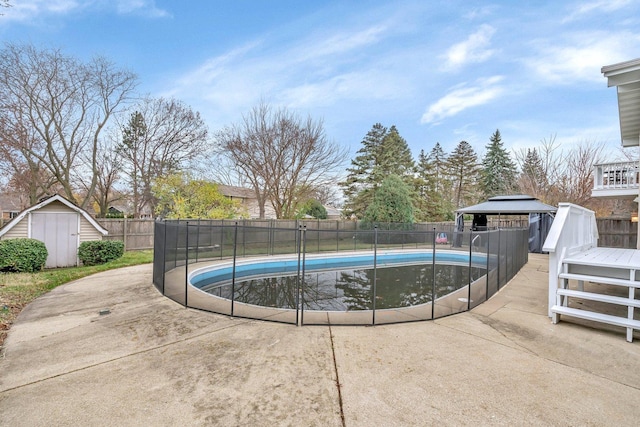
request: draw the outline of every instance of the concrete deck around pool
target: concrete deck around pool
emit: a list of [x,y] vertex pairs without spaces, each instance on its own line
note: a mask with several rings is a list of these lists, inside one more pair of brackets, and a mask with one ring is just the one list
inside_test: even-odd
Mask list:
[[[184,308],[159,294],[151,283],[151,265],[106,272],[59,287],[28,306],[11,329],[0,364],[0,425],[24,426],[53,425],[225,425],[384,426],[427,425],[637,425],[640,414],[640,339],[627,344],[622,329],[594,329],[566,321],[553,325],[547,315],[547,256],[530,254],[529,263],[499,294],[470,312],[426,322],[370,327],[295,326],[234,318]],[[112,314],[98,314],[108,308]]]

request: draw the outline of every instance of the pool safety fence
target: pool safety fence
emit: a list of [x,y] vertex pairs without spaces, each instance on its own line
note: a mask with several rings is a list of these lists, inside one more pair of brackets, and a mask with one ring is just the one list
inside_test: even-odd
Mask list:
[[[314,221],[308,226],[303,222],[294,223],[297,227],[272,227],[248,226],[238,222],[159,220],[154,224],[154,243],[153,283],[162,294],[184,306],[230,316],[302,325],[374,325],[435,319],[469,310],[488,299],[513,278],[528,261],[528,228],[513,228],[484,231],[464,231],[412,229],[411,225],[397,225],[355,230],[317,228]],[[335,295],[328,296],[318,278],[328,270],[335,271]],[[199,273],[215,271],[225,272],[217,278],[218,282],[204,286],[196,284]],[[367,261],[352,268],[328,268],[321,265],[348,265],[347,261],[335,261],[351,258]],[[414,267],[408,274],[400,275],[398,265],[410,265]],[[256,270],[252,265],[265,263],[269,266]],[[335,298],[341,301],[335,308],[330,304]],[[275,277],[286,277],[279,281],[271,280]],[[263,281],[252,280],[259,275]]]

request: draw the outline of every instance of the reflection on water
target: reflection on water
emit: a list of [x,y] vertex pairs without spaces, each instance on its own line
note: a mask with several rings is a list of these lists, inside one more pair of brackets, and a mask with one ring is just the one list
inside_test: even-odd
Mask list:
[[[316,272],[306,274],[301,284],[302,290],[302,300],[305,310],[329,310],[333,311],[372,310],[374,269],[353,269],[348,270]],[[376,275],[376,309],[407,307],[430,302],[432,298],[434,277],[433,265],[423,265],[401,266],[378,268]],[[298,280],[297,275],[237,281],[235,285],[235,300],[241,302],[262,306],[295,309]],[[435,265],[435,298],[438,298],[469,284],[469,267],[449,265]],[[231,284],[210,289],[211,294],[231,299]],[[486,273],[484,269],[472,267],[471,272],[472,281]]]

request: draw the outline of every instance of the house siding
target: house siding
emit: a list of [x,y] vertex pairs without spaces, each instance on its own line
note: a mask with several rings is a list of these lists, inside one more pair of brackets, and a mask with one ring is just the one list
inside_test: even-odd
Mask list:
[[57,201],[55,201],[51,203],[44,206],[37,210],[37,212],[56,212],[71,213],[71,212],[75,213],[75,211],[69,208],[63,204]]
[[87,219],[80,215],[80,243],[87,241],[102,240],[102,235]]
[[28,215],[19,222],[10,230],[7,233],[0,237],[0,239],[24,238],[28,238],[28,223],[29,217]]

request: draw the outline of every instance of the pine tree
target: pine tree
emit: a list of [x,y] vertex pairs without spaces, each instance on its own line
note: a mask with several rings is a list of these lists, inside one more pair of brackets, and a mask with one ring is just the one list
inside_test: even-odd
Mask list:
[[451,184],[451,189],[445,196],[450,197],[453,202],[453,210],[466,206],[471,205],[477,202],[481,178],[480,170],[478,163],[477,155],[469,143],[465,141],[461,141],[447,159],[447,171]]
[[516,188],[517,169],[509,154],[503,146],[499,129],[490,138],[490,143],[486,146],[487,151],[482,161],[482,190],[486,198],[502,194],[512,194]]
[[445,170],[448,157],[438,142],[427,156],[423,150],[421,150],[416,169],[416,206],[419,211],[415,213],[418,220],[425,221],[442,221],[453,218],[449,214],[452,210],[452,206],[450,198],[445,198],[445,188],[451,184],[446,178]]
[[361,219],[367,207],[371,204],[375,192],[385,178],[392,174],[398,175],[406,183],[410,185],[413,181],[414,163],[407,142],[399,134],[394,125],[389,130],[377,122],[362,140],[362,147],[358,150],[356,158],[352,160],[351,167],[347,169],[348,174],[346,180],[338,184],[342,187],[345,198],[345,206],[344,211],[347,216],[354,215]]
[[521,192],[541,199],[546,189],[548,188],[548,179],[544,169],[543,162],[536,148],[532,149],[528,149],[524,160],[522,164],[522,170],[519,177],[519,188]]
[[388,129],[377,122],[361,141],[362,147],[357,151],[356,156],[351,162],[351,167],[347,168],[348,173],[345,181],[338,183],[342,188],[345,199],[344,212],[348,218],[352,215],[360,216],[363,213],[373,196],[373,182],[372,178],[373,170],[377,163],[377,154]]
[[415,165],[408,145],[405,139],[400,136],[395,125],[391,127],[384,137],[381,145],[378,150],[377,163],[374,167],[373,172],[373,179],[375,183],[379,184],[387,177],[392,174],[399,176],[404,181],[408,183],[413,175]]

